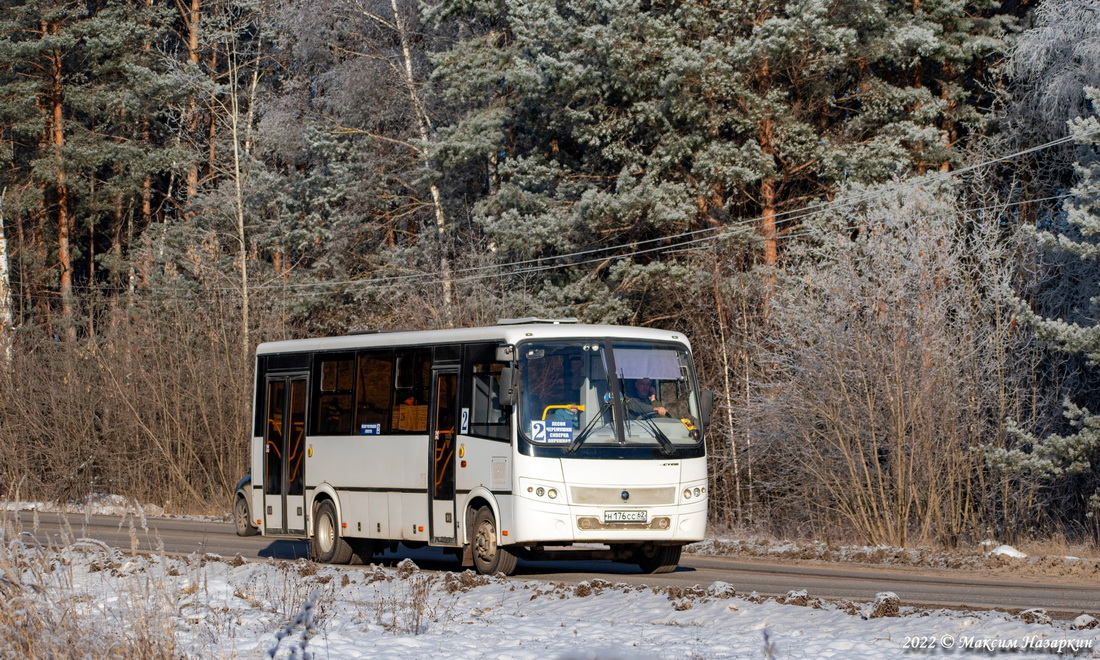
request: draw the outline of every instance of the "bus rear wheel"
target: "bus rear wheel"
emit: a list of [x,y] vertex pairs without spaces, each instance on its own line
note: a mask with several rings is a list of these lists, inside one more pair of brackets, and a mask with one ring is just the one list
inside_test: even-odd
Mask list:
[[670,573],[676,569],[681,557],[682,545],[658,545],[644,544],[635,550],[635,561],[643,573],[652,574]]
[[243,496],[239,496],[234,499],[233,514],[236,532],[238,536],[246,537],[256,535],[260,530],[252,524],[248,503]]
[[480,574],[493,575],[499,573],[510,575],[514,572],[518,559],[514,553],[497,542],[497,528],[495,518],[489,506],[483,506],[476,513],[470,535],[471,553],[475,567]]
[[340,535],[338,518],[334,505],[331,500],[324,500],[317,507],[314,517],[314,534],[311,545],[311,550],[314,560],[321,563],[342,564],[348,564],[353,554],[353,550],[350,544]]

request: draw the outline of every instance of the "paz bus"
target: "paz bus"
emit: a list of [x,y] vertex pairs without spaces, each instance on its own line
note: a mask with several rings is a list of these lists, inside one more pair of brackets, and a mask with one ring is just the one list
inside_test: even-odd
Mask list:
[[242,481],[233,507],[238,533],[308,538],[315,561],[346,564],[356,556],[365,561],[389,546],[441,546],[484,574],[513,573],[519,559],[603,558],[634,563],[647,573],[674,571],[685,544],[704,539],[708,495],[704,433],[714,394],[699,390],[688,341],[681,333],[639,328],[577,324],[574,320],[506,319],[491,327],[408,332],[359,332],[347,336],[262,343],[257,349],[250,480]]

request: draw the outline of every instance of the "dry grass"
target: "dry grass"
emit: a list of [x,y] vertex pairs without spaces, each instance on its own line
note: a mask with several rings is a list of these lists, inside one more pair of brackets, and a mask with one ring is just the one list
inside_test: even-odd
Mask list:
[[[97,542],[67,538],[61,544],[42,546],[29,531],[25,532],[14,515],[4,513],[0,520],[0,658],[116,658],[121,660],[174,659],[183,656],[176,643],[170,598],[151,575],[137,581],[117,580],[119,569],[126,560],[119,552]],[[115,597],[104,598],[92,587],[111,582]]]
[[1100,559],[1100,544],[1093,541],[1083,543],[1071,541],[1061,534],[1057,534],[1045,539],[1034,539],[1022,540],[1015,545],[1017,549],[1029,556],[1051,556],[1074,557],[1092,559]]

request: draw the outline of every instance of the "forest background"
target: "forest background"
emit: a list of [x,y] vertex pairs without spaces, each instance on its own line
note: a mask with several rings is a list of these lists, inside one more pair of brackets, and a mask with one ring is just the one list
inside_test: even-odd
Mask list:
[[719,528],[873,543],[960,545],[986,538],[1100,540],[1100,429],[1096,316],[1100,154],[1100,1],[951,0],[424,0],[0,0],[0,478],[23,498],[75,500],[90,492],[113,492],[180,511],[225,510],[234,484],[245,472],[254,347],[259,341],[332,334],[363,328],[414,329],[486,325],[501,317],[550,316],[675,329],[691,337],[703,383],[719,395],[709,434],[713,523]]

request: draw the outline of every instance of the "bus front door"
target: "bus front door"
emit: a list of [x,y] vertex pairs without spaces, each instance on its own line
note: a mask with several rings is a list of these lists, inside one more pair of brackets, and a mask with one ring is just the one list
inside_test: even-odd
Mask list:
[[432,544],[448,545],[456,543],[455,488],[455,457],[457,406],[457,371],[434,371],[432,392],[431,439],[430,473],[432,477],[429,487],[430,501],[430,535]]
[[267,408],[264,457],[264,509],[266,533],[277,534],[305,533],[304,462],[307,380],[304,375],[271,377],[267,379]]

